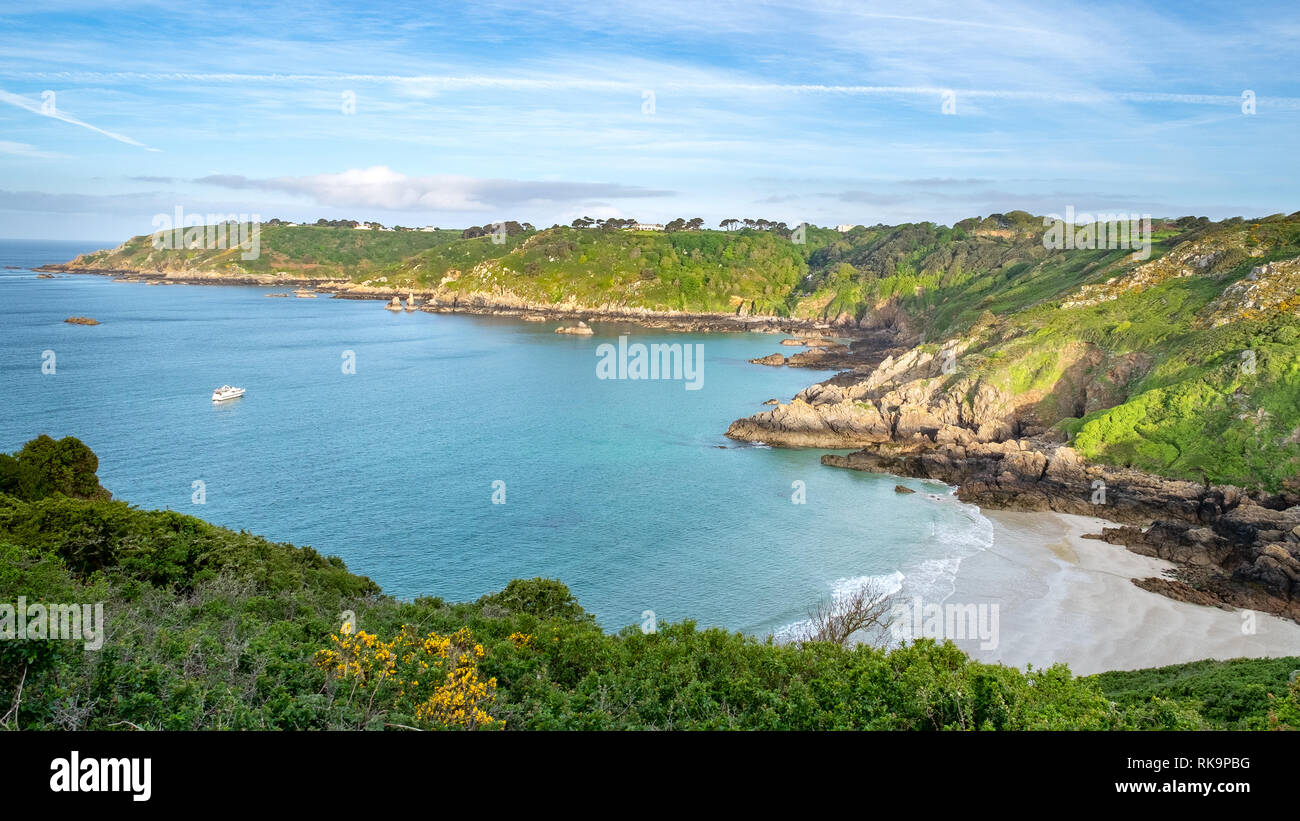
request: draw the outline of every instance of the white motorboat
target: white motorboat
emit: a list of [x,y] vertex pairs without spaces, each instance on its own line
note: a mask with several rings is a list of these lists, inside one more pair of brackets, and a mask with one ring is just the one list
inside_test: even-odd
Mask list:
[[219,402],[238,398],[244,395],[245,389],[228,385],[224,385],[213,391],[212,398],[212,402]]

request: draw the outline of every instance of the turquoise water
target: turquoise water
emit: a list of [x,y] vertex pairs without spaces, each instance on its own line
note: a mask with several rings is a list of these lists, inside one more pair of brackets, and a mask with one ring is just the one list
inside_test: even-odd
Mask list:
[[[891,576],[917,595],[944,597],[960,558],[989,544],[990,527],[974,508],[953,502],[944,486],[901,480],[932,495],[898,496],[894,478],[821,467],[818,452],[738,445],[723,436],[731,420],[761,410],[764,399],[788,397],[829,373],[749,365],[747,359],[777,350],[779,336],[752,334],[676,334],[596,322],[596,337],[557,336],[554,324],[472,316],[389,313],[376,301],[265,298],[265,288],[126,284],[93,275],[38,279],[27,267],[69,259],[100,244],[1,241],[0,275],[0,450],[13,451],[38,433],[81,437],[100,456],[100,481],[116,495],[144,508],[166,508],[335,555],[397,596],[435,595],[463,601],[497,590],[514,577],[562,578],[607,630],[642,621],[643,612],[764,635],[797,621],[820,598],[866,577]],[[691,392],[682,381],[598,380],[596,347],[624,333],[631,342],[703,345],[703,386]],[[245,398],[214,406],[209,394],[225,382],[248,389]],[[90,315],[104,324],[87,328],[63,323],[71,315]],[[56,373],[42,374],[42,352],[54,351]],[[792,503],[795,481],[805,484],[806,504]],[[505,504],[492,504],[496,481],[505,482]],[[194,482],[204,482],[205,504],[193,503]],[[355,374],[343,373],[345,352],[355,355]]]

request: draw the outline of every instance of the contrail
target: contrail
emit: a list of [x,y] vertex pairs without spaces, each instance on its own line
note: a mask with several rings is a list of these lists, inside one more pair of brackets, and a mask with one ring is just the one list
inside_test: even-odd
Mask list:
[[56,106],[47,111],[43,109],[41,104],[25,97],[0,90],[0,101],[27,110],[31,112],[63,121],[93,131],[117,141],[131,145],[144,148],[149,151],[160,151],[160,149],[150,147],[127,136],[103,129],[59,111]]

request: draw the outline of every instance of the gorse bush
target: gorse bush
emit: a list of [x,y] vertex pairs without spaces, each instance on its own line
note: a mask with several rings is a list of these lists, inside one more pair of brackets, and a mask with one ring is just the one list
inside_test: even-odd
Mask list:
[[[387,643],[364,631],[354,631],[345,623],[339,634],[331,636],[333,647],[316,652],[315,663],[330,674],[346,692],[345,709],[353,708],[353,699],[365,701],[362,728],[376,717],[406,710],[421,724],[437,727],[482,728],[500,727],[501,722],[486,711],[495,698],[496,678],[482,679],[477,666],[486,654],[483,645],[476,643],[466,627],[444,636],[434,631],[422,636],[407,624]],[[518,646],[525,646],[531,638],[515,634],[510,638]]]

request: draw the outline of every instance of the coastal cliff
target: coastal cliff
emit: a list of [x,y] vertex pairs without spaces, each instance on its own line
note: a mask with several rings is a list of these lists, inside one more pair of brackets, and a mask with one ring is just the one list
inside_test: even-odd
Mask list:
[[1143,250],[1077,242],[1068,250],[1045,247],[1043,218],[1018,211],[940,225],[858,226],[844,232],[809,227],[801,242],[786,230],[642,232],[555,227],[490,237],[471,231],[413,235],[310,226],[266,228],[259,257],[245,262],[234,251],[158,250],[155,238],[143,237],[47,270],[130,275],[146,281],[308,286],[338,298],[417,301],[421,311],[475,313],[567,322],[617,321],[676,331],[757,331],[791,336],[760,364],[842,370],[763,412],[731,424],[728,437],[782,446],[858,450],[824,458],[827,465],[925,476],[958,485],[961,497],[989,506],[1084,512],[1128,524],[1103,538],[1176,560],[1183,569],[1178,584],[1149,582],[1149,587],[1193,600],[1206,598],[1294,615],[1298,572],[1293,513],[1300,499],[1300,213],[1214,222],[1198,216],[1152,222]]
[[[1300,405],[1300,298],[1295,297],[1300,261],[1300,214],[1248,223],[1230,222],[1189,231],[1151,261],[1100,269],[1092,284],[1065,279],[1035,286],[1054,289],[1007,312],[985,311],[934,343],[916,343],[872,366],[859,366],[802,390],[790,401],[730,424],[729,438],[784,447],[855,449],[853,453],[823,455],[824,465],[932,479],[957,486],[959,498],[985,507],[1085,514],[1124,523],[1097,537],[1179,565],[1174,578],[1139,580],[1138,585],[1185,601],[1255,609],[1300,620]],[[915,312],[896,327],[925,328],[944,308]],[[993,305],[1028,284],[1010,282],[980,301]]]

